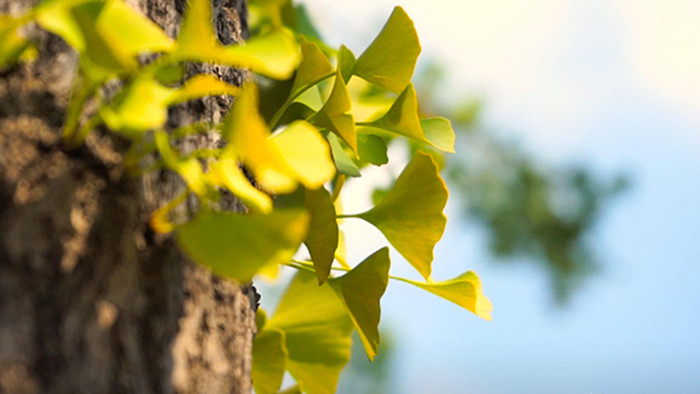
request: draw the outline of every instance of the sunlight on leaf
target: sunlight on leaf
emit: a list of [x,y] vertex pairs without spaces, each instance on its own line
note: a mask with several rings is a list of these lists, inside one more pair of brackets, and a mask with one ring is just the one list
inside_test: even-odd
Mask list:
[[180,245],[195,261],[209,268],[218,275],[241,282],[247,282],[264,267],[273,266],[289,261],[299,247],[306,234],[310,216],[304,210],[278,210],[266,215],[258,214],[245,215],[229,213],[201,214],[193,220],[185,224],[178,232],[177,238]]
[[245,43],[225,46],[219,43],[214,32],[211,10],[211,4],[209,0],[190,0],[183,21],[181,30],[177,40],[176,50],[171,53],[174,60],[181,61],[197,61],[246,68],[254,72],[277,79],[288,79],[298,65],[301,57],[295,40],[292,34],[286,30],[278,29],[256,37]]
[[277,329],[264,327],[259,329],[253,341],[252,364],[251,376],[256,394],[273,394],[277,392],[281,386],[286,368],[287,351],[285,347],[285,339],[283,331]]
[[273,317],[267,322],[267,327],[279,329],[285,333],[288,355],[287,368],[300,386],[302,391],[311,394],[331,394],[335,392],[340,373],[350,358],[351,336],[353,324],[340,300],[328,284],[318,285],[317,277],[311,272],[299,271],[282,299]]
[[404,90],[412,77],[416,62],[421,49],[417,34],[412,20],[401,7],[396,7],[380,33],[365,51],[357,60],[353,69],[353,73],[368,81],[383,87],[397,94]]
[[335,168],[331,155],[331,150],[326,140],[315,127],[305,121],[295,121],[284,130],[270,139],[271,143],[280,153],[287,165],[293,172],[293,177],[308,188],[315,189],[320,187],[335,175]]
[[106,124],[113,130],[143,131],[162,127],[167,119],[167,110],[166,103],[172,93],[173,89],[162,85],[146,75],[135,79],[124,88],[113,101],[112,105],[106,104],[100,108],[100,113]]
[[469,271],[457,277],[446,281],[434,282],[430,281],[426,283],[400,278],[399,280],[409,283],[423,289],[460,306],[472,312],[478,316],[486,320],[492,320],[491,313],[493,308],[489,299],[483,294],[480,281],[477,275],[473,271]]
[[284,159],[276,144],[271,142],[268,128],[257,109],[257,88],[252,84],[246,84],[222,125],[222,134],[229,142],[221,158],[229,158],[234,157],[242,161],[251,169],[257,181],[265,190],[275,193],[285,193],[293,191],[296,186],[296,182],[292,177],[293,171]]
[[368,357],[370,361],[374,361],[380,341],[378,326],[380,319],[380,299],[388,286],[390,262],[388,247],[384,247],[370,256],[350,271],[341,277],[332,279],[328,282],[342,300],[350,315],[358,331]]
[[381,231],[387,239],[406,260],[414,266],[423,277],[430,278],[433,255],[433,248],[442,236],[446,223],[446,218],[442,211],[447,203],[448,192],[443,180],[439,175],[436,165],[430,156],[422,152],[417,152],[413,159],[406,167],[383,199],[372,209],[357,216],[371,223]]
[[412,84],[407,87],[395,101],[388,111],[383,116],[376,120],[369,122],[368,126],[384,129],[409,137],[422,142],[427,142],[422,129],[418,114],[418,106],[415,89]]
[[134,56],[146,51],[155,52],[165,52],[174,49],[174,42],[161,28],[144,15],[127,4],[122,0],[108,0],[95,23],[95,28],[104,40],[114,46],[121,46],[129,55]]
[[167,105],[171,105],[207,96],[216,95],[238,95],[240,92],[240,88],[236,86],[227,83],[212,75],[206,74],[197,74],[185,82],[182,86],[175,90],[168,99]]
[[319,284],[322,284],[328,278],[338,244],[339,239],[338,234],[338,226],[336,218],[336,212],[329,193],[325,188],[322,187],[317,190],[306,190],[305,197],[305,206],[311,215],[311,220],[308,233],[304,242],[308,249],[318,277]]
[[426,138],[432,145],[445,152],[455,153],[454,147],[455,141],[455,134],[450,122],[448,119],[440,117],[433,117],[435,118],[424,119],[420,121],[421,127]]
[[245,203],[249,207],[255,211],[265,213],[271,212],[273,207],[271,197],[265,193],[255,188],[245,176],[235,160],[231,159],[221,159],[210,164],[210,169],[207,175],[211,182],[216,185],[226,188]]

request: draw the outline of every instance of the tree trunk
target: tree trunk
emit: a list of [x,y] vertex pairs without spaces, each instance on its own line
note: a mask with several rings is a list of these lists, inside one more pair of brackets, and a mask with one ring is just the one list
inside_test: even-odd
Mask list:
[[[171,238],[155,235],[147,225],[150,212],[182,191],[183,183],[173,174],[161,172],[134,179],[123,174],[121,163],[125,142],[95,131],[80,148],[69,150],[62,145],[60,135],[77,61],[75,53],[59,38],[35,29],[29,33],[39,41],[39,59],[0,75],[0,393],[101,393],[105,392],[158,393],[164,392],[201,393],[250,392],[251,347],[254,333],[255,293],[251,286],[242,286],[217,278],[182,255]],[[239,41],[246,32],[244,0],[215,0],[213,7],[219,38],[225,43]],[[186,122],[207,119],[217,121],[231,102],[228,98],[215,97],[183,105],[171,110],[170,127]],[[132,2],[174,37],[181,18],[184,1],[136,0]],[[0,0],[0,13],[25,11],[36,0]],[[215,135],[201,135],[182,142],[182,150],[219,144]],[[199,67],[240,85],[242,73],[224,67]],[[184,214],[190,214],[196,204],[189,200]]]

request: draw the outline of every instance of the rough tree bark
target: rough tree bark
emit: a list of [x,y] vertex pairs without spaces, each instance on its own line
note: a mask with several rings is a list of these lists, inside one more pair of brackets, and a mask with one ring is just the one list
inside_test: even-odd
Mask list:
[[[156,173],[140,178],[127,177],[120,168],[125,143],[100,133],[93,133],[82,147],[70,150],[61,145],[60,135],[77,60],[75,55],[61,39],[35,29],[31,33],[39,42],[39,59],[0,75],[0,393],[92,393],[115,392],[144,393],[201,393],[250,392],[251,345],[254,332],[255,290],[216,278],[206,270],[188,261],[177,249],[171,239],[157,236],[146,226],[150,211],[182,191],[183,185],[173,174]],[[247,29],[245,21],[245,0],[214,0],[216,28],[223,43],[241,40]],[[231,101],[217,96],[172,109],[170,127],[192,120],[218,120]],[[131,0],[174,37],[184,8],[182,0]],[[37,0],[0,0],[0,13],[22,12]],[[183,143],[181,148],[188,149],[219,144],[215,135],[193,137]],[[225,68],[209,67],[203,70],[214,73],[231,83],[241,83],[242,73]],[[195,203],[188,202],[190,214]]]

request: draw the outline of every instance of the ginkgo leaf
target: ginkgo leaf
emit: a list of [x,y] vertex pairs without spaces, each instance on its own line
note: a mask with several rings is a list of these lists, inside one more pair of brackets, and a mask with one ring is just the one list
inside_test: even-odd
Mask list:
[[189,189],[196,193],[200,197],[207,193],[207,188],[203,171],[198,159],[193,157],[185,158],[181,158],[171,147],[169,143],[167,134],[163,131],[157,131],[154,135],[155,144],[160,154],[167,166],[179,174],[183,178]]
[[18,34],[19,21],[4,15],[0,15],[0,71],[16,63],[25,49],[27,49],[30,44],[26,39]]
[[91,0],[79,1],[62,1],[45,1],[40,3],[35,10],[37,23],[44,29],[61,37],[72,47],[82,54],[85,50],[85,40],[81,29],[71,12],[72,7]]
[[206,74],[199,74],[192,77],[188,80],[180,87],[173,91],[168,98],[167,105],[171,105],[207,96],[216,95],[238,95],[240,92],[240,88],[236,86],[227,83],[212,75]]
[[262,269],[289,261],[297,250],[306,235],[310,216],[303,210],[278,210],[266,215],[252,214],[245,215],[229,213],[203,214],[182,226],[178,232],[177,238],[180,245],[196,262],[210,268],[215,274],[242,282],[247,282]]
[[300,54],[295,40],[292,34],[286,30],[276,30],[265,34],[258,36],[243,44],[224,47],[213,59],[215,63],[246,68],[254,72],[277,79],[289,79],[300,62]]
[[327,58],[321,51],[316,44],[307,42],[302,35],[301,42],[301,46],[302,58],[297,70],[289,96],[294,97],[299,93],[323,79],[333,72],[333,68],[330,62]]
[[418,114],[418,106],[415,89],[412,84],[405,88],[386,113],[378,119],[366,124],[369,126],[384,129],[415,139],[422,142],[428,142],[426,139],[422,129]]
[[299,385],[303,392],[311,394],[331,394],[335,392],[340,373],[350,358],[351,336],[353,324],[342,303],[328,284],[318,285],[317,278],[312,272],[299,271],[283,297],[273,317],[268,320],[266,327],[279,329],[285,333],[286,345],[288,352],[287,368]]
[[359,158],[363,161],[379,166],[388,163],[387,146],[383,138],[376,135],[368,134],[362,134],[357,136]]
[[336,76],[334,84],[328,99],[323,106],[310,120],[314,124],[332,131],[342,138],[351,148],[356,155],[357,153],[357,138],[354,119],[348,112],[351,110],[351,103],[350,96],[342,76],[338,73]]
[[271,212],[273,207],[272,200],[270,196],[254,187],[245,176],[235,160],[231,159],[221,159],[209,164],[209,171],[207,175],[211,183],[225,188],[232,192],[235,196],[242,200],[244,203],[255,211],[266,213]]
[[348,82],[352,75],[353,69],[355,65],[356,60],[355,56],[350,49],[345,46],[346,45],[341,45],[337,55],[338,59],[338,70],[341,75],[346,83]]
[[176,48],[171,55],[174,60],[181,61],[196,61],[248,68],[252,71],[277,79],[289,79],[300,61],[300,54],[295,40],[292,34],[286,30],[278,29],[256,37],[244,44],[224,46],[218,42],[214,31],[210,0],[190,0],[184,16],[181,30],[176,42]]
[[167,119],[167,102],[172,93],[173,89],[160,84],[152,78],[144,76],[135,79],[122,89],[112,103],[103,105],[100,109],[100,113],[107,126],[116,131],[122,130],[143,131],[162,127]]
[[218,50],[221,45],[218,42],[214,31],[211,4],[211,0],[189,0],[183,18],[179,34],[176,41],[177,45],[176,53],[178,57],[185,58],[197,58],[203,55],[207,55]]
[[286,368],[287,351],[285,345],[285,339],[284,332],[278,329],[264,327],[262,330],[260,328],[253,341],[252,362],[252,368],[251,375],[254,389],[257,394],[276,394],[281,386]]
[[388,247],[384,247],[370,256],[350,271],[341,277],[332,279],[328,282],[343,302],[358,331],[369,359],[373,362],[380,340],[378,326],[380,319],[380,299],[388,286],[390,262]]
[[361,175],[360,170],[343,147],[340,141],[336,135],[329,133],[326,137],[329,143],[336,168],[339,173],[353,177],[360,177]]
[[448,119],[440,117],[433,117],[435,118],[422,119],[420,122],[425,138],[434,146],[444,152],[455,153],[454,147],[456,138],[450,122]]
[[270,139],[271,143],[280,153],[287,166],[294,172],[293,177],[308,188],[315,189],[320,187],[335,175],[335,168],[331,155],[331,150],[326,140],[315,127],[305,121],[294,121],[284,130]]
[[306,190],[305,199],[305,206],[311,215],[311,220],[308,233],[304,242],[308,249],[318,277],[319,284],[322,284],[329,276],[334,257],[339,241],[338,232],[339,234],[335,208],[331,200],[331,196],[325,188],[322,187],[316,190]]
[[400,278],[397,279],[416,286],[458,305],[472,312],[483,319],[491,320],[491,312],[493,308],[489,299],[483,294],[480,280],[474,272],[469,271],[459,276],[449,280],[437,282],[430,281],[426,283]]
[[417,59],[421,49],[416,31],[413,22],[403,9],[397,6],[377,37],[357,60],[353,68],[353,73],[368,81],[383,87],[397,94],[404,90],[412,77]]
[[436,165],[430,156],[422,152],[417,152],[412,160],[401,173],[394,185],[377,205],[368,211],[354,216],[361,218],[371,223],[381,231],[387,239],[406,260],[415,267],[424,278],[430,278],[433,255],[433,248],[442,236],[446,223],[446,218],[443,212],[448,196],[448,192],[443,180],[439,175]]
[[229,142],[221,158],[226,158],[230,155],[244,162],[254,174],[256,180],[264,189],[274,193],[285,193],[293,191],[296,186],[296,182],[293,177],[293,171],[287,163],[276,145],[270,141],[270,134],[266,124],[257,110],[257,90],[253,84],[249,84],[244,87],[222,125],[222,134]]
[[122,0],[108,0],[105,5],[95,23],[95,28],[104,40],[115,46],[120,46],[132,56],[145,51],[162,52],[171,51],[174,47],[174,41],[156,24]]
[[70,9],[70,14],[81,31],[84,42],[84,50],[82,54],[90,65],[87,69],[101,68],[100,72],[94,74],[103,74],[116,73],[135,70],[139,64],[133,54],[129,51],[127,47],[122,46],[118,43],[110,42],[98,29],[97,20],[100,17],[106,3],[98,2],[88,2],[76,6]]

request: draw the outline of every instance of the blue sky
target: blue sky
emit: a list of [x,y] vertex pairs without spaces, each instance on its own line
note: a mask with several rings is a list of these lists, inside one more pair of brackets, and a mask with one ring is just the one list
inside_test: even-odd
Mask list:
[[[422,56],[446,62],[451,88],[446,97],[481,97],[486,103],[483,126],[522,142],[546,164],[585,163],[603,176],[624,169],[632,175],[634,188],[615,202],[592,235],[605,269],[582,288],[565,309],[552,308],[546,277],[528,264],[493,264],[485,248],[484,234],[475,226],[459,221],[456,200],[448,205],[448,229],[436,252],[434,278],[449,278],[468,269],[476,270],[495,308],[493,322],[486,322],[442,300],[399,283],[391,283],[383,302],[383,326],[396,334],[398,345],[393,389],[394,393],[562,393],[700,392],[700,285],[700,60],[700,3],[693,1],[553,1],[416,0],[399,2],[414,19],[424,48]],[[358,53],[368,44],[395,4],[384,0],[341,2],[306,0],[323,33],[334,44],[345,43]],[[359,224],[350,227],[350,244],[361,245],[353,255],[357,261],[385,243],[375,229]],[[358,211],[367,205],[361,190],[349,187],[348,211]],[[412,276],[411,268],[394,253],[392,274]]]

